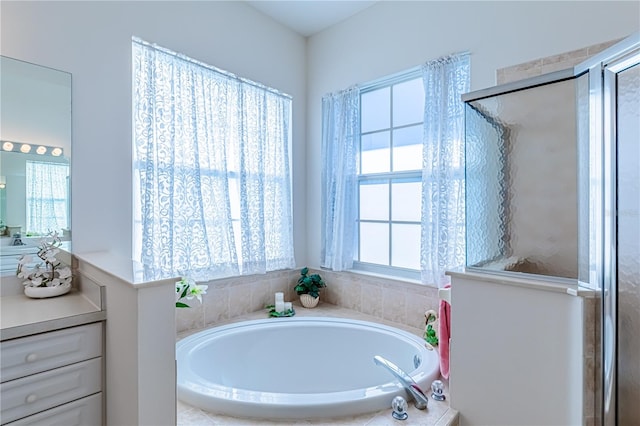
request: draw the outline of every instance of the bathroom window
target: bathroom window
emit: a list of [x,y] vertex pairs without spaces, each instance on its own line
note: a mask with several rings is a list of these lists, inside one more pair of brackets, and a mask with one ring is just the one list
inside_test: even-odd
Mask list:
[[188,275],[199,281],[244,274],[262,273],[295,266],[293,251],[290,164],[291,98],[285,94],[135,38],[132,43],[133,59],[134,257],[146,266],[149,278]]
[[423,139],[424,96],[422,77],[419,70],[414,70],[392,80],[362,88],[360,102],[360,151],[358,177],[358,244],[354,268],[419,279],[420,261],[422,161]]
[[57,231],[61,236],[63,229],[68,228],[68,202],[69,192],[68,188],[69,164],[35,161],[26,161],[26,229],[27,235],[45,235],[52,231]]
[[464,172],[464,106],[460,96],[469,90],[470,74],[469,53],[459,53],[429,61],[417,68],[371,83],[328,94],[323,97],[323,128],[322,139],[323,173],[321,179],[323,192],[321,266],[338,271],[356,269],[419,280],[424,284],[442,286],[448,282],[445,271],[463,266],[465,257]]

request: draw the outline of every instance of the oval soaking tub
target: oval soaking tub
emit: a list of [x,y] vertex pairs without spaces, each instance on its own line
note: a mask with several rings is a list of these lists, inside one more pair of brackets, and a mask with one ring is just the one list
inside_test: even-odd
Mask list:
[[409,374],[426,393],[431,381],[439,377],[439,364],[437,352],[427,350],[422,339],[412,334],[392,327],[370,322],[337,318],[313,317],[295,317],[248,321],[208,329],[184,338],[177,343],[177,397],[182,401],[208,411],[232,416],[268,419],[299,419],[336,417],[356,415],[390,408],[393,396],[402,395],[411,403],[409,395],[390,372],[374,363],[374,356],[379,355],[390,361]]

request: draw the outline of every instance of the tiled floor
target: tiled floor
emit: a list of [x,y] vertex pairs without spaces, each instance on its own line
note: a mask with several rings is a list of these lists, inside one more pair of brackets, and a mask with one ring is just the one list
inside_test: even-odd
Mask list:
[[[449,397],[448,385],[445,381],[445,393],[447,400],[440,402],[430,399],[427,410],[417,410],[409,401],[408,419],[403,421],[392,419],[391,414],[391,408],[377,412],[345,418],[331,419],[317,419],[290,421],[271,421],[255,419],[242,419],[211,413],[178,401],[177,406],[177,426],[242,426],[265,425],[334,425],[357,426],[374,426],[395,425],[399,426],[428,425],[441,426],[455,424],[457,420],[457,413],[449,407],[448,401]],[[421,336],[422,330],[411,328],[386,321],[333,305],[322,303],[313,309],[306,309],[294,302],[294,306],[297,316],[318,316],[341,317],[377,322],[396,327]],[[265,311],[259,311],[236,318],[217,325],[240,321],[267,318]],[[200,330],[191,330],[193,331],[180,333],[179,339]]]

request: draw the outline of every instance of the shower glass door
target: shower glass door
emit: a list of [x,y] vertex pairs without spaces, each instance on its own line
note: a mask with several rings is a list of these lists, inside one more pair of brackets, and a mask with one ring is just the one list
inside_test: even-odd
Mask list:
[[605,388],[604,415],[605,424],[640,425],[640,224],[640,51],[636,50],[604,67],[605,97],[605,124],[612,126],[605,134],[605,145],[609,154],[608,169],[612,178],[610,195],[605,202],[605,215],[609,217],[610,238],[604,238],[610,242],[609,278],[605,284],[604,351]]
[[640,424],[640,240],[640,64],[637,63],[617,74],[617,221],[617,253],[618,321],[617,406],[617,418],[620,425]]

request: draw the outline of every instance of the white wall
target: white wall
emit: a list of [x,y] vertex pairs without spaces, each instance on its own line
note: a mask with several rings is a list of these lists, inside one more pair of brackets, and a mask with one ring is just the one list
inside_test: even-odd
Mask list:
[[72,226],[74,230],[74,251],[113,250],[125,256],[131,255],[131,116],[130,37],[134,35],[284,91],[293,96],[293,155],[294,239],[297,264],[318,265],[320,248],[320,175],[321,99],[323,94],[400,71],[449,53],[468,50],[472,56],[472,90],[494,85],[495,69],[625,36],[638,29],[638,2],[382,2],[306,40],[241,2],[26,2],[2,1],[0,54],[70,72],[73,80]]
[[451,406],[460,411],[460,425],[583,425],[584,348],[583,343],[583,298],[559,292],[522,287],[509,283],[501,283],[475,279],[471,276],[464,277],[454,276],[452,282],[450,376]]
[[308,39],[307,176],[307,264],[318,266],[320,256],[320,164],[321,126],[321,97],[328,92],[344,89],[354,84],[363,83],[422,64],[428,60],[456,52],[467,51],[471,52],[471,91],[494,85],[496,69],[626,36],[640,29],[639,2],[485,2],[481,1],[411,2],[390,1],[379,3],[350,18]]
[[[72,185],[73,251],[111,250],[125,257],[131,257],[132,188],[131,155],[131,37],[136,36],[288,93],[293,97],[293,164],[303,164],[305,157],[306,78],[305,71],[306,52],[304,38],[278,24],[242,2],[48,2],[22,2],[2,1],[0,54],[72,73],[73,128]],[[300,167],[293,170],[294,216],[294,238],[297,259],[305,259],[305,169]]]
[[63,148],[65,155],[69,152],[71,145],[71,78],[70,74],[24,62],[12,60],[7,58],[0,58],[0,91],[2,95],[0,101],[0,139],[5,140],[44,145]]
[[625,36],[639,29],[637,2],[382,2],[306,40],[240,2],[22,2],[2,1],[0,54],[71,72],[73,80],[72,224],[74,231],[74,251],[114,250],[128,257],[131,252],[131,116],[130,37],[135,35],[291,94],[294,100],[293,156],[294,238],[297,264],[318,265],[320,248],[320,173],[321,99],[323,94],[400,71],[452,52],[469,51],[472,56],[472,90],[494,85],[495,69]]

